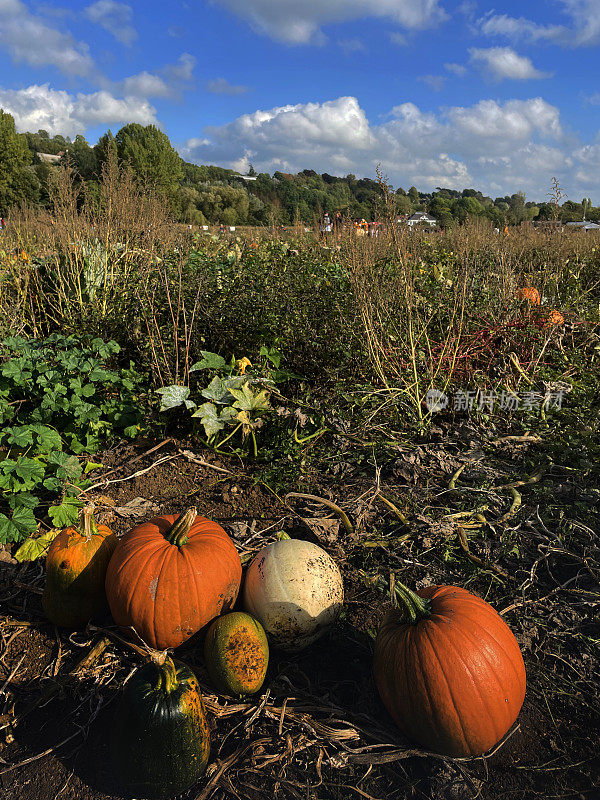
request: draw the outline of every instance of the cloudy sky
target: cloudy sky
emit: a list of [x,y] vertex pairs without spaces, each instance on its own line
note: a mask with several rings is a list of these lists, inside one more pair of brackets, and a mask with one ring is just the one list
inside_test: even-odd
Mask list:
[[0,0],[0,106],[14,115],[18,129],[87,136],[92,144],[109,126],[115,131],[128,121],[159,125],[186,159],[245,170],[251,162],[257,170],[294,172],[303,169],[373,177],[378,162],[394,186],[478,188],[493,196],[524,190],[530,200],[544,200],[554,174],[572,200],[587,196],[600,204],[600,33],[600,0],[548,0],[544,3],[425,0],[165,0],[76,2],[69,0]]

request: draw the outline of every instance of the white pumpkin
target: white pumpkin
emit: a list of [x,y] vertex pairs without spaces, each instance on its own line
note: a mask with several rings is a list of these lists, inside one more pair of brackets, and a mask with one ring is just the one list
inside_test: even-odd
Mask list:
[[272,543],[258,552],[248,568],[244,582],[243,599],[245,609],[261,622],[273,646],[291,652],[302,650],[321,636],[338,617],[343,605],[343,582],[339,567],[329,554],[315,544],[300,540],[290,539]]

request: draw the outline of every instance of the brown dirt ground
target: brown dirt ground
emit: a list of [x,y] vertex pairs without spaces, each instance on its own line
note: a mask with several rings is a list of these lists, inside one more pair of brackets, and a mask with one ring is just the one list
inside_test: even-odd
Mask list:
[[[364,584],[358,569],[407,569],[404,580],[456,583],[468,576],[469,587],[501,609],[518,599],[489,569],[477,571],[454,550],[448,560],[448,530],[417,522],[410,539],[385,508],[349,503],[344,507],[363,523],[354,539],[338,532],[335,524],[307,528],[269,491],[253,482],[240,463],[220,461],[213,455],[198,452],[198,456],[236,473],[230,477],[180,457],[160,464],[141,476],[95,490],[96,502],[104,503],[102,517],[121,535],[136,520],[112,512],[139,497],[165,512],[178,512],[190,505],[224,525],[248,557],[281,530],[320,542],[338,559],[344,574],[347,602],[340,622],[326,637],[296,657],[273,653],[263,693],[242,703],[214,695],[203,665],[200,643],[191,639],[177,654],[194,668],[205,691],[213,734],[212,756],[205,779],[183,796],[187,800],[215,798],[298,798],[304,800],[354,798],[468,798],[522,800],[529,798],[600,798],[598,671],[583,643],[570,652],[568,635],[578,642],[600,637],[596,603],[586,603],[586,592],[591,595],[589,575],[570,559],[553,566],[552,581],[543,575],[536,599],[572,577],[583,594],[563,602],[543,601],[506,615],[523,649],[528,675],[528,692],[516,731],[493,756],[469,761],[442,759],[421,753],[402,755],[410,746],[395,729],[377,697],[371,674],[372,637],[388,604],[380,593]],[[123,680],[141,660],[133,651],[114,641],[95,666],[71,680],[66,677],[73,664],[98,640],[100,633],[59,631],[45,621],[40,602],[44,566],[0,563],[0,687],[7,682],[0,696],[0,796],[6,800],[102,800],[120,797],[108,760],[111,716]],[[118,446],[100,459],[112,472],[107,479],[124,477],[178,451],[173,441],[146,457],[133,460],[155,443]],[[402,456],[386,473],[386,494],[397,498],[410,491],[407,482],[433,454],[427,450]],[[320,486],[323,495],[339,498],[359,497],[364,486],[331,484]],[[359,728],[360,739],[324,732],[323,723],[338,732]],[[304,517],[326,515],[313,507]],[[43,696],[51,687],[58,688],[49,701]],[[510,573],[515,565],[505,559],[501,564]],[[489,558],[500,558],[491,546]],[[532,541],[533,563],[538,542]]]

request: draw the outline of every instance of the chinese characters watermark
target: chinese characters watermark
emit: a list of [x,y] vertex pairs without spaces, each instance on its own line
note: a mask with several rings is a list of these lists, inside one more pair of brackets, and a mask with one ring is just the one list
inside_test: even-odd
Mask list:
[[539,392],[529,391],[518,393],[504,390],[500,392],[479,390],[457,391],[452,398],[439,390],[431,388],[427,393],[425,400],[428,411],[432,413],[442,411],[451,406],[454,411],[492,411],[496,409],[507,411],[533,411],[540,408],[549,409],[560,409],[565,393],[562,389],[555,392],[547,392],[543,394]]

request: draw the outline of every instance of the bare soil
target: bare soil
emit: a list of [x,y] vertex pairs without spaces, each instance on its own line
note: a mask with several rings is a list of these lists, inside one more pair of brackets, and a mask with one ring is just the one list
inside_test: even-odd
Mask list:
[[[288,502],[253,479],[252,470],[233,460],[220,459],[185,442],[171,441],[143,457],[158,442],[125,443],[101,455],[106,480],[129,479],[100,486],[91,493],[101,511],[100,517],[120,535],[137,521],[159,512],[179,512],[194,504],[200,513],[221,523],[233,537],[245,561],[280,532],[318,542],[336,558],[344,575],[347,602],[340,622],[320,641],[297,656],[273,653],[261,693],[242,702],[215,694],[203,665],[200,635],[181,648],[176,655],[194,668],[203,688],[214,742],[206,777],[182,797],[188,800],[215,798],[296,798],[304,800],[332,798],[420,798],[502,800],[600,797],[600,684],[597,655],[600,636],[599,543],[594,518],[577,512],[577,503],[594,505],[593,489],[571,473],[549,469],[548,475],[519,489],[523,504],[502,522],[512,500],[509,491],[486,492],[492,526],[481,531],[466,529],[468,556],[450,514],[474,507],[482,498],[474,489],[488,478],[497,487],[531,475],[530,465],[543,459],[535,444],[496,443],[493,461],[472,458],[486,443],[464,430],[443,446],[433,440],[401,450],[373,479],[349,464],[342,479],[325,476],[311,491],[341,504],[355,524],[350,535],[326,506]],[[112,713],[124,680],[142,660],[134,650],[118,641],[108,616],[97,624],[110,632],[110,643],[96,662],[73,677],[69,671],[104,635],[96,629],[74,632],[59,630],[46,621],[39,601],[44,581],[43,564],[0,563],[0,795],[6,800],[103,800],[120,797],[108,759]],[[363,577],[365,572],[385,580],[392,570],[407,584],[444,583],[461,585],[485,598],[503,613],[521,645],[527,668],[528,692],[518,722],[501,747],[485,758],[466,760],[442,758],[416,749],[398,733],[378,698],[371,673],[373,636],[390,601]],[[553,528],[544,504],[559,506],[572,521],[569,536]],[[374,496],[376,487],[410,518],[408,526]],[[465,461],[470,466],[459,478],[467,497],[447,489],[452,474]],[[179,454],[192,449],[196,457],[230,473],[220,472]]]

